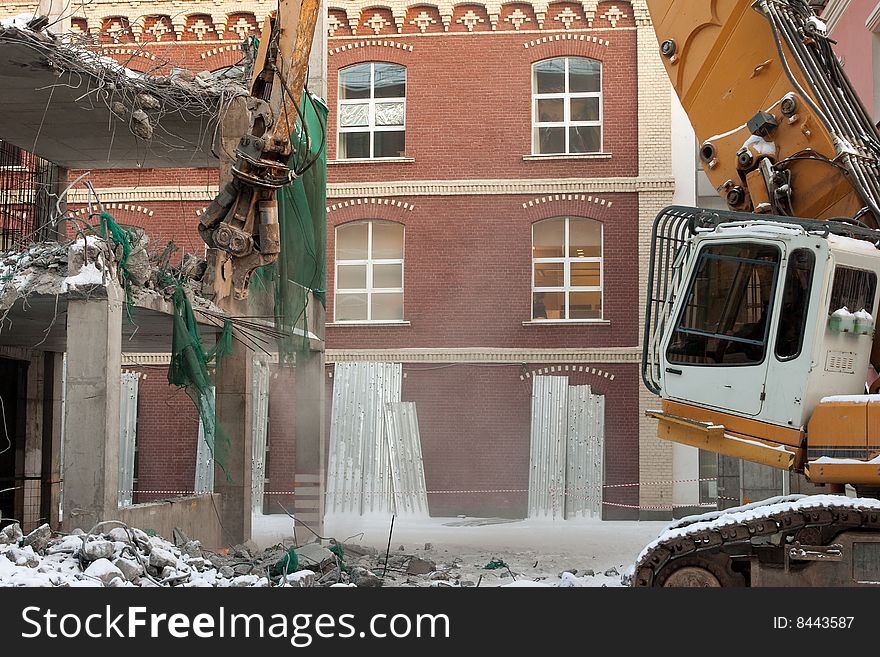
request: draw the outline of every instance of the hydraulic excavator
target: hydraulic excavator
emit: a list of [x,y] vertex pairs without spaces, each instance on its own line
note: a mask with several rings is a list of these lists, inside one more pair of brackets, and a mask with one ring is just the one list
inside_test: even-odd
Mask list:
[[647,413],[657,419],[659,438],[803,475],[829,495],[785,496],[738,508],[685,518],[671,526],[636,559],[633,586],[880,586],[880,342],[876,330],[880,258],[880,135],[846,76],[823,23],[806,0],[648,0],[663,63],[696,132],[703,168],[729,210],[670,207],[660,213],[653,227],[642,363],[644,385],[660,397],[661,409]]

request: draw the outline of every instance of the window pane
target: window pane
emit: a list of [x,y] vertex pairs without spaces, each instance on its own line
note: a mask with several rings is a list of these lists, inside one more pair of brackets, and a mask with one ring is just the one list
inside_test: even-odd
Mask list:
[[556,99],[541,99],[537,100],[537,121],[542,122],[564,122],[564,98]]
[[602,292],[571,292],[569,302],[569,319],[602,319]]
[[366,289],[366,265],[339,265],[337,272],[337,280],[336,282],[338,290],[347,289]]
[[374,293],[372,296],[372,320],[399,320],[403,319],[403,293]]
[[533,319],[564,319],[564,292],[535,292],[533,295]]
[[569,222],[569,257],[602,257],[602,251],[601,245],[602,236],[602,224],[597,221],[586,219],[571,218]]
[[601,130],[600,126],[581,126],[569,128],[569,153],[582,153],[599,152],[601,149]]
[[340,226],[337,228],[336,257],[338,261],[343,260],[367,260],[368,223],[353,223]]
[[599,121],[599,97],[588,97],[586,98],[572,98],[570,111],[571,113],[571,121],[575,122],[584,121]]
[[569,58],[569,92],[597,92],[601,91],[601,64],[597,61],[584,58]]
[[367,294],[336,294],[336,300],[335,317],[336,321],[346,321],[367,320]]
[[803,340],[815,257],[811,249],[798,249],[790,254],[783,295],[776,346],[776,354],[781,360],[796,357],[801,351]]
[[372,257],[375,259],[403,259],[403,249],[404,229],[403,225],[390,222],[373,222],[372,251]]
[[565,218],[558,218],[541,221],[533,225],[533,258],[547,258],[564,257],[565,223]]
[[340,134],[340,148],[339,159],[366,158],[370,157],[369,149],[370,139],[370,132],[348,132]]
[[540,62],[534,65],[535,81],[535,87],[536,93],[561,93],[565,91],[565,62],[564,57]]
[[829,314],[844,307],[853,313],[864,310],[870,313],[873,307],[876,285],[876,275],[872,272],[839,266],[835,268],[830,305],[828,310]]
[[571,287],[599,287],[601,284],[601,263],[597,262],[571,262]]
[[540,127],[536,128],[537,142],[537,152],[541,154],[565,153],[565,128],[561,127],[548,128]]
[[376,131],[374,134],[374,157],[400,157],[404,156],[405,136],[405,131]]
[[373,288],[401,288],[403,284],[402,276],[404,267],[400,264],[376,264],[373,268]]
[[564,266],[562,262],[556,263],[534,263],[534,288],[553,287],[564,287]]
[[370,63],[353,65],[339,71],[340,87],[340,99],[361,99],[370,97]]
[[340,106],[340,127],[348,127],[369,126],[369,105],[365,103],[363,104],[350,105],[348,104]]
[[405,108],[404,103],[397,103],[377,103],[375,106],[375,121],[377,126],[404,126]]
[[747,244],[734,244],[706,248],[701,252],[695,275],[691,282],[686,304],[667,351],[669,362],[688,364],[748,364],[761,362],[764,357],[766,334],[779,255],[778,249],[769,245]]
[[375,63],[375,78],[374,97],[378,98],[405,97],[406,73],[406,68],[400,65],[385,63]]

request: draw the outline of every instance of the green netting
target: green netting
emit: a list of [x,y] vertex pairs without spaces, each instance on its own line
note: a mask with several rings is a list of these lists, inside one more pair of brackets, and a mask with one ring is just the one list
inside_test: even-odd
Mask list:
[[195,405],[203,426],[203,433],[214,460],[223,470],[228,455],[229,439],[216,422],[214,387],[206,364],[214,358],[217,362],[232,352],[232,322],[226,319],[223,329],[213,349],[205,353],[191,304],[182,287],[178,281],[173,296],[174,310],[172,332],[171,360],[168,372],[168,380],[170,384],[183,387]]
[[128,321],[132,322],[131,310],[132,304],[132,293],[131,276],[127,266],[135,238],[130,230],[122,228],[108,212],[101,210],[100,215],[100,237],[107,239],[109,234],[109,239],[123,250],[123,256],[118,264],[121,272],[123,286],[126,296],[126,312]]
[[325,302],[326,262],[325,258],[326,232],[326,127],[328,109],[321,100],[304,94],[301,104],[307,130],[302,130],[300,121],[291,140],[296,148],[289,166],[293,170],[299,170],[310,161],[314,163],[291,184],[278,191],[281,254],[275,264],[257,270],[252,278],[251,295],[258,299],[271,291],[274,298],[275,325],[286,337],[279,339],[279,353],[281,362],[293,363],[296,352],[309,349],[308,335],[294,335],[294,328],[306,331],[309,314],[309,291],[313,292],[323,306]]

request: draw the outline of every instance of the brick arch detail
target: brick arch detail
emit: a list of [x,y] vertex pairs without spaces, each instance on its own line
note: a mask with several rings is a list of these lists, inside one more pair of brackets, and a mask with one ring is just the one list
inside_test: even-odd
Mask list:
[[147,72],[157,67],[157,59],[155,55],[141,48],[131,47],[118,47],[111,44],[102,45],[101,54],[107,56],[112,56],[129,69],[141,72]]
[[610,41],[592,35],[581,33],[561,33],[542,37],[523,43],[524,48],[532,52],[533,63],[549,58],[567,56],[580,56],[600,61],[604,61]]
[[334,58],[340,68],[353,64],[371,61],[383,61],[405,65],[411,62],[410,58],[414,48],[411,44],[403,43],[395,40],[376,38],[350,42],[328,50],[328,55]]
[[[105,210],[112,215],[117,222],[124,225],[130,225],[142,227],[147,219],[154,216],[154,211],[141,205],[127,203],[113,202],[103,204]],[[72,213],[75,217],[85,217],[88,212],[88,207],[82,207]]]
[[207,69],[213,72],[237,64],[243,58],[243,53],[239,44],[232,44],[208,49],[200,54],[200,59],[204,62]]
[[604,222],[610,219],[613,201],[592,195],[584,194],[559,194],[540,197],[524,202],[522,206],[528,219],[532,223],[545,219],[561,216],[572,216],[589,218]]
[[332,215],[333,226],[357,220],[373,219],[394,221],[403,224],[416,207],[409,202],[391,198],[368,197],[344,200],[333,204],[327,207],[328,219]]
[[519,376],[521,380],[531,379],[536,376],[550,376],[555,375],[560,376],[564,375],[574,378],[574,385],[591,384],[589,385],[600,384],[592,389],[598,394],[605,394],[609,386],[614,382],[616,375],[595,365],[585,364],[569,364],[565,365],[557,365],[531,369]]

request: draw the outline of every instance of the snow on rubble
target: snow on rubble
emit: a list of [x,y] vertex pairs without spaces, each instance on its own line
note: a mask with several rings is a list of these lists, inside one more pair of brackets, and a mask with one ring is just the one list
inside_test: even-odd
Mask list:
[[[111,520],[88,533],[78,529],[68,534],[54,533],[46,524],[25,535],[15,523],[0,530],[0,587],[357,587],[364,588],[387,587],[617,587],[626,585],[632,570],[632,555],[662,523],[591,522],[583,523],[482,520],[433,519],[408,526],[406,520],[399,520],[391,550],[387,550],[387,522],[375,522],[376,532],[338,533],[348,539],[299,544],[291,535],[291,519],[265,517],[284,537],[278,542],[258,548],[260,531],[266,540],[266,522],[255,519],[255,543],[249,542],[226,550],[210,551],[175,530],[175,542]],[[348,532],[348,528],[337,524],[336,530]]]
[[[203,550],[198,541],[188,541],[179,546],[159,536],[151,536],[141,530],[113,522],[103,524],[120,525],[101,533],[87,533],[76,529],[70,534],[53,534],[46,524],[23,536],[18,523],[6,526],[0,533],[0,587],[228,587],[309,586],[314,583],[315,573],[307,568],[292,573],[272,571],[273,564],[261,564],[259,559],[239,546],[239,552],[231,557]],[[274,553],[265,555],[274,559]]]

